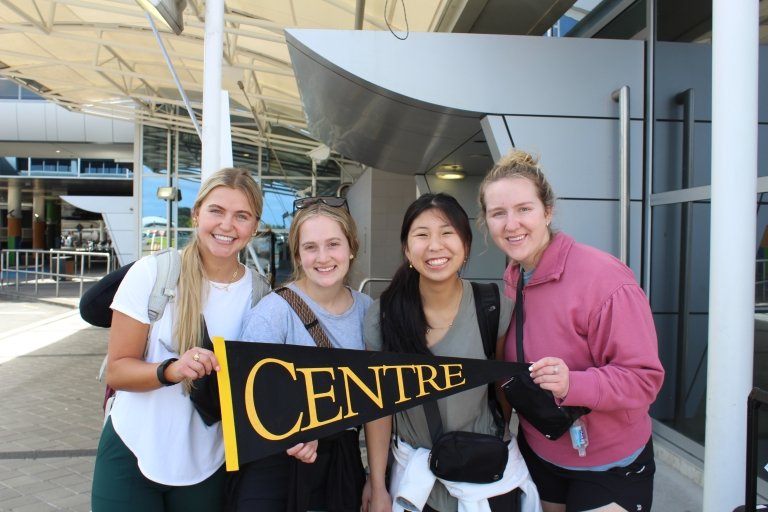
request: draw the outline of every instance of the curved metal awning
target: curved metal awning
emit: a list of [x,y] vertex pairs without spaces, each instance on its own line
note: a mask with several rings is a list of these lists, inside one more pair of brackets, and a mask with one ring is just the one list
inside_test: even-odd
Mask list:
[[[303,153],[317,145],[307,138],[305,115],[296,82],[283,29],[290,27],[390,31],[400,34],[426,32],[544,33],[576,0],[419,0],[411,3],[391,0],[225,0],[223,88],[230,93],[233,139]],[[183,107],[183,102],[145,14],[135,0],[0,0],[0,76],[15,80],[49,100],[74,111],[131,120],[155,126],[175,126],[193,132],[190,120]],[[194,110],[200,115],[203,84],[203,42],[205,31],[205,0],[187,0],[183,33],[162,32],[161,37]]]

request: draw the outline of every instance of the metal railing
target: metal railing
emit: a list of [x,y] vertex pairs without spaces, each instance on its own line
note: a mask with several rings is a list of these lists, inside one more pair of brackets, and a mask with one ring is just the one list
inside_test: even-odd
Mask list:
[[73,250],[13,249],[3,249],[0,253],[0,289],[14,288],[14,292],[19,292],[22,286],[32,289],[34,294],[38,294],[42,285],[53,285],[56,297],[60,297],[60,284],[64,281],[79,282],[79,295],[82,296],[84,284],[88,282],[95,282],[115,268],[117,260],[112,251],[105,252]]
[[376,282],[390,282],[392,278],[382,278],[370,277],[362,280],[358,287],[358,291],[362,293],[366,292],[365,291],[365,287],[371,283]]

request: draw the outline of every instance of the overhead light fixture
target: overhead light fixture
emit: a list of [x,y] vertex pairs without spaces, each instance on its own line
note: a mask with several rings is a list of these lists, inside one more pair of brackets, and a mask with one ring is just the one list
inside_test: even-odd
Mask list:
[[436,177],[440,179],[447,180],[459,180],[464,179],[466,175],[463,171],[459,170],[452,170],[448,171],[436,171]]
[[179,201],[181,200],[181,191],[175,187],[158,187],[157,192],[157,198],[168,201],[174,200]]
[[139,5],[167,28],[179,36],[183,30],[183,12],[187,4],[187,0],[135,0]]
[[322,163],[328,159],[330,155],[330,148],[324,144],[320,144],[320,145],[310,151],[306,153],[313,161],[319,164]]
[[462,169],[462,166],[458,164],[445,164],[440,166],[440,170],[436,171],[437,178],[447,180],[460,180],[465,178],[465,174]]

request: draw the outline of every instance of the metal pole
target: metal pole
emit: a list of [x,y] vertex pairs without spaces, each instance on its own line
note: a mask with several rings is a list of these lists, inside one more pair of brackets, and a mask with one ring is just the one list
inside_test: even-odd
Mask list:
[[365,4],[365,0],[357,0],[356,4],[355,17],[355,30],[362,30],[364,21]]
[[744,406],[752,387],[754,338],[754,268],[756,219],[755,208],[757,185],[758,39],[759,22],[758,2],[723,0],[713,0],[712,91],[712,178],[708,361],[703,498],[703,512],[731,511],[744,502],[747,424]]
[[619,103],[619,166],[620,170],[619,189],[620,214],[619,229],[619,259],[627,265],[630,265],[629,258],[630,202],[629,181],[629,172],[630,158],[629,151],[630,143],[629,139],[630,135],[629,86],[623,86],[612,93],[612,99]]
[[201,180],[204,180],[218,169],[220,165],[221,139],[220,128],[223,50],[224,14],[224,0],[207,0],[205,4],[204,70],[203,85],[203,112],[202,145]]
[[[675,397],[674,418],[675,426],[680,430],[686,415],[686,399],[688,391],[686,370],[688,357],[688,344],[690,313],[690,302],[689,298],[691,277],[692,215],[692,202],[681,203],[680,234],[680,258],[678,288],[677,356],[678,370],[675,377]],[[683,189],[691,188],[693,171],[694,153],[693,149],[695,121],[694,114],[694,89],[689,89],[677,95],[676,102],[684,106],[683,121],[682,184]]]
[[188,114],[199,137],[202,139],[201,129],[198,123],[195,112],[192,108],[185,90],[177,74],[174,66],[169,56],[155,24],[154,20],[148,11],[146,15],[167,65],[176,84]]

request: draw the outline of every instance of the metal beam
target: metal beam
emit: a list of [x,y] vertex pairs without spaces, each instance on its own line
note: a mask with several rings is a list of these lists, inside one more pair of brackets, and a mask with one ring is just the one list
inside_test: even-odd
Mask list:
[[22,18],[26,20],[34,26],[41,32],[45,34],[49,34],[50,32],[49,28],[45,24],[44,20],[42,19],[42,15],[37,8],[36,4],[33,4],[38,13],[40,19],[36,19],[30,16],[24,11],[23,11],[14,4],[8,0],[0,0],[0,2],[18,15]]

